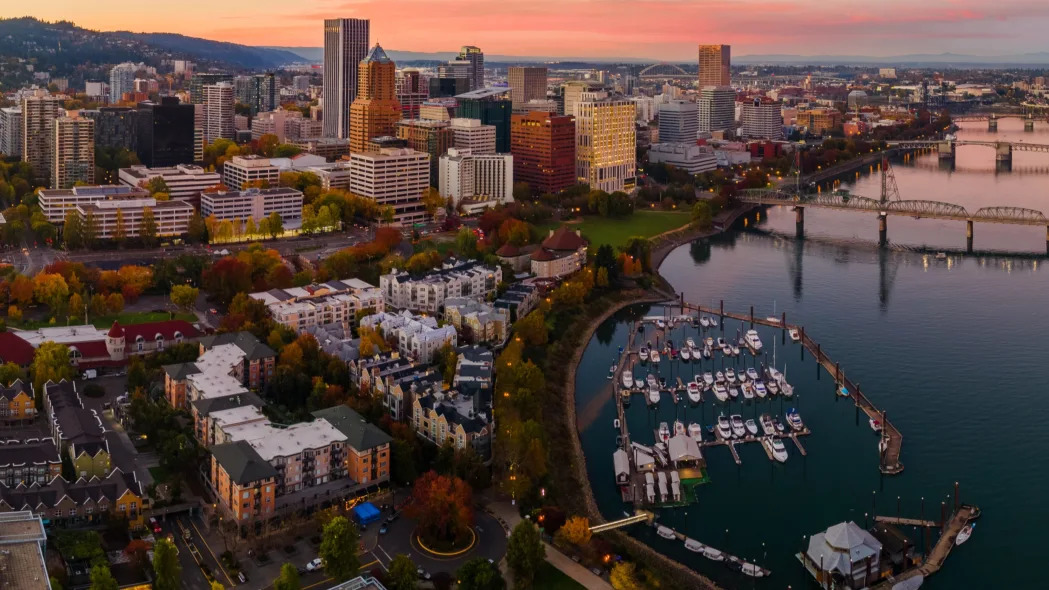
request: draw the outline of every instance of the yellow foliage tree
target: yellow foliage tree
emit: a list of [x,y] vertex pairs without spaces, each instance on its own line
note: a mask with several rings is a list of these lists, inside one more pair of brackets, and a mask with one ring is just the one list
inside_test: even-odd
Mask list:
[[582,547],[588,544],[591,538],[589,521],[586,517],[576,516],[568,519],[562,527],[558,530],[557,534],[563,541],[576,546]]
[[633,563],[625,562],[618,562],[612,569],[610,576],[610,583],[615,590],[642,590],[642,586],[638,581],[636,577],[635,566]]

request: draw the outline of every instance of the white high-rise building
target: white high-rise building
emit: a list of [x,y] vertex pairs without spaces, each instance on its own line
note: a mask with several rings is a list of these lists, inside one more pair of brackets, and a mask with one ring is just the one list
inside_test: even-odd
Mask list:
[[95,147],[94,138],[95,120],[73,116],[56,118],[53,127],[54,155],[51,174],[51,187],[60,189],[72,187],[75,183],[80,182],[90,185],[94,183],[95,161]]
[[459,118],[451,118],[449,128],[453,131],[454,147],[460,150],[469,150],[474,155],[496,153],[496,127],[492,125],[483,125],[479,119]]
[[655,112],[655,102],[652,97],[644,96],[636,96],[629,98],[636,104],[636,119],[638,123],[647,124],[654,119]]
[[129,93],[134,92],[135,73],[137,69],[136,65],[130,62],[126,62],[117,65],[112,68],[110,72],[109,91],[109,103],[116,103],[120,102],[124,93]]
[[54,149],[54,122],[62,113],[60,99],[51,95],[45,90],[37,89],[30,95],[24,96],[22,100],[22,159],[33,167],[37,178],[50,178]]
[[688,101],[673,101],[659,106],[659,141],[669,143],[694,143],[698,134],[698,112],[696,103]]
[[581,101],[575,104],[576,130],[576,166],[578,182],[589,184],[590,188],[610,192],[628,190],[634,187],[636,179],[636,156],[635,103],[623,97],[609,97],[603,92],[582,92]]
[[228,82],[221,82],[211,85],[204,85],[203,90],[204,103],[201,123],[205,142],[210,144],[220,138],[233,139],[235,134],[234,106],[235,102],[234,86]]
[[700,98],[697,102],[698,110],[698,125],[700,133],[731,130],[735,130],[735,92],[730,86],[710,86],[702,88]]
[[751,101],[744,102],[742,106],[742,136],[746,138],[763,138],[776,140],[784,138],[783,126],[782,103],[755,98]]
[[469,151],[452,148],[439,160],[439,188],[441,196],[452,199],[453,207],[467,206],[464,200],[474,201],[469,208],[482,209],[513,201],[513,156],[509,154],[473,154]]
[[358,83],[358,65],[368,54],[370,48],[369,39],[370,20],[364,19],[337,18],[324,20],[323,108],[323,128],[324,136],[344,139],[349,138],[349,115],[350,107],[357,95]]
[[350,154],[350,192],[374,200],[380,205],[393,207],[395,222],[407,224],[426,220],[427,214],[422,202],[422,195],[429,187],[430,169],[429,154],[407,148],[383,148],[377,153],[354,152]]
[[10,157],[22,157],[22,111],[20,107],[9,107],[7,108],[0,108],[0,154]]
[[685,171],[693,175],[717,169],[718,162],[716,154],[710,146],[701,146],[692,141],[691,143],[661,143],[653,144],[648,153],[650,163],[664,163]]

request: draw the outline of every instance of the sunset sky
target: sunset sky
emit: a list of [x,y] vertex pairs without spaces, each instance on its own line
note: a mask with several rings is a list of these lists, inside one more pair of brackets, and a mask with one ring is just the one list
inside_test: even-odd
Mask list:
[[883,55],[950,52],[983,55],[995,55],[1049,50],[1049,0],[623,0],[320,0],[300,2],[285,0],[230,1],[218,0],[178,0],[171,2],[143,2],[139,0],[42,0],[3,11],[10,17],[18,10],[33,10],[30,15],[49,20],[64,19],[92,29],[172,32],[251,45],[321,46],[323,18],[336,17],[371,18],[372,42],[378,41],[388,48],[409,51],[452,51],[465,44],[478,45],[488,54],[596,57],[631,57],[693,61],[696,43],[725,43],[733,45],[733,55],[776,53],[800,54]]

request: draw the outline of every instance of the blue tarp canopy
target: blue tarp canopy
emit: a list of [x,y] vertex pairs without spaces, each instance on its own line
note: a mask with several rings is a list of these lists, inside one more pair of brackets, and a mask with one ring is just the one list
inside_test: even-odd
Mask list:
[[352,511],[355,519],[362,525],[366,525],[380,519],[380,513],[379,509],[369,502],[368,502],[355,506]]

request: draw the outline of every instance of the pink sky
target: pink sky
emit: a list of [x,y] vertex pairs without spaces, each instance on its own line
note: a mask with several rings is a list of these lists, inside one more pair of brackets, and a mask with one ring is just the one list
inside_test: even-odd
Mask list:
[[352,17],[371,19],[372,39],[391,49],[417,51],[452,51],[465,44],[477,45],[489,54],[599,57],[641,57],[665,60],[694,60],[697,43],[725,43],[733,45],[733,55],[766,53],[887,55],[948,52],[990,55],[1049,50],[1044,31],[1049,30],[1049,0],[638,0],[320,0],[302,3],[285,0],[226,1],[208,0],[144,3],[139,0],[43,0],[42,5],[20,4],[35,16],[50,20],[65,19],[93,29],[173,32],[252,45],[321,46],[323,18]]

